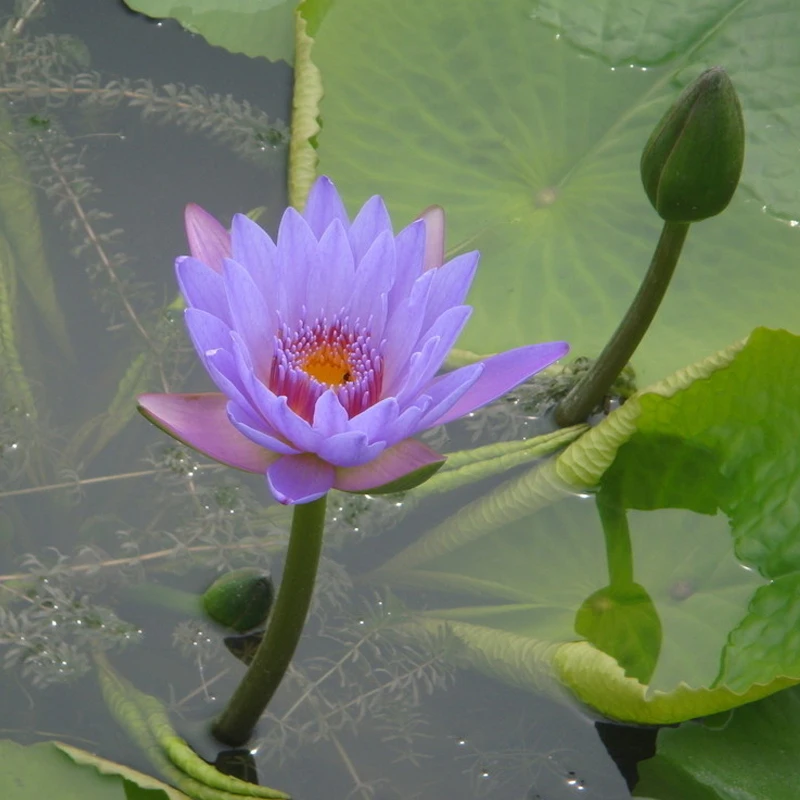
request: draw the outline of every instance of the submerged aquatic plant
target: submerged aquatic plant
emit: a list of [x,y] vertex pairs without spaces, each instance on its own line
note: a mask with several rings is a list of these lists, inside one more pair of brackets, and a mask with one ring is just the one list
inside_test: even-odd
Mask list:
[[303,215],[290,207],[283,215],[276,243],[245,215],[234,216],[231,232],[196,205],[187,207],[186,224],[192,256],[177,259],[178,279],[187,302],[186,323],[198,354],[220,392],[204,394],[146,394],[139,397],[140,411],[169,434],[224,464],[265,475],[272,494],[282,503],[309,503],[335,488],[354,492],[407,488],[430,476],[445,459],[412,436],[460,417],[498,397],[567,353],[568,345],[562,342],[523,346],[436,377],[472,310],[464,302],[480,257],[472,251],[443,264],[444,216],[440,209],[432,209],[395,236],[384,202],[376,196],[368,200],[351,224],[334,184],[323,176],[313,186]]

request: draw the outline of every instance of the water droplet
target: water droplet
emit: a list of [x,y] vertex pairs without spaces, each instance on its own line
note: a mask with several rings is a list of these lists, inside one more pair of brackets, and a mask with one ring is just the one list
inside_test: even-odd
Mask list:
[[686,580],[681,580],[674,583],[670,589],[670,595],[673,600],[680,601],[686,600],[695,593],[694,587],[690,581]]
[[576,791],[581,792],[586,791],[586,785],[584,780],[578,777],[574,771],[568,771],[566,779],[566,784]]

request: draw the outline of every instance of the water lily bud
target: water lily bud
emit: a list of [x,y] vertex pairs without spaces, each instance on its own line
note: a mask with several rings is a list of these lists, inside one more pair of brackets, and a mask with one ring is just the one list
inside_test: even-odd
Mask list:
[[643,151],[640,167],[643,184],[650,201],[663,220],[673,222],[696,222],[719,214],[730,202],[740,177],[744,155],[744,129],[741,107],[735,89],[726,72],[719,66],[704,72],[685,89],[657,125]]
[[207,589],[202,598],[204,610],[211,619],[240,633],[251,630],[265,622],[272,604],[274,594],[271,580],[262,570],[255,568],[241,568],[230,572],[220,577]]

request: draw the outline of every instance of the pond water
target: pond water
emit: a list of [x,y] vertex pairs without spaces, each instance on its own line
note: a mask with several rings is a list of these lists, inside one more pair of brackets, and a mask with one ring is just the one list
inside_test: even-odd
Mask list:
[[[245,669],[222,642],[226,634],[197,612],[198,596],[218,574],[232,567],[258,565],[279,577],[290,517],[270,499],[261,479],[219,467],[178,446],[134,412],[134,396],[143,391],[190,391],[210,388],[188,344],[176,298],[173,258],[184,251],[183,205],[195,201],[220,218],[258,209],[260,223],[273,233],[284,207],[292,72],[288,66],[229,54],[172,23],[148,20],[109,0],[52,0],[18,28],[4,46],[0,114],[8,151],[0,190],[5,238],[29,258],[24,275],[3,264],[3,304],[13,309],[13,326],[2,331],[3,417],[0,432],[0,637],[6,662],[0,677],[4,736],[26,745],[55,738],[147,772],[153,767],[109,711],[99,690],[93,654],[99,651],[137,688],[164,701],[176,729],[209,762],[220,749],[206,731]],[[409,633],[407,611],[477,603],[467,584],[416,583],[413,575],[384,578],[374,571],[508,476],[498,476],[427,499],[334,497],[314,608],[289,676],[260,724],[253,747],[259,778],[300,798],[506,798],[514,800],[629,797],[637,761],[653,754],[655,729],[610,724],[551,686],[535,692],[510,668],[507,683],[458,645],[449,627]],[[552,641],[574,639],[575,607],[607,583],[603,537],[592,496],[566,495],[541,525],[546,531],[529,553],[530,529],[510,527],[503,547],[519,543],[513,584],[547,580],[537,554],[554,559]],[[547,429],[523,404],[506,400],[432,437],[446,451],[532,436]],[[683,573],[660,588],[660,554],[648,551],[636,580],[679,604],[697,589]],[[500,582],[510,562],[491,541],[461,564],[465,576],[477,563]],[[685,517],[631,517],[634,554],[645,531],[692,531]],[[726,588],[757,584],[727,557],[727,544],[717,558]],[[743,592],[724,624],[734,627],[750,594]],[[675,653],[657,677],[673,689]],[[583,576],[560,596],[559,577],[572,571]],[[729,627],[724,627],[707,655],[715,665]]]

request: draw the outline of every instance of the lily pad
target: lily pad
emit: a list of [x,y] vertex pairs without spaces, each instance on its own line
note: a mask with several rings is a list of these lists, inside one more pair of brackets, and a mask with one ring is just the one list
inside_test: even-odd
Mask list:
[[796,134],[800,113],[800,90],[796,77],[800,69],[800,50],[792,45],[800,35],[800,14],[795,6],[780,0],[760,0],[755,5],[734,0],[630,0],[593,0],[579,4],[565,0],[538,0],[534,14],[538,20],[553,27],[563,39],[619,69],[656,66],[666,63],[677,65],[676,79],[682,87],[697,75],[698,65],[722,64],[726,68],[741,95],[749,128],[746,186],[772,213],[797,220],[800,203],[800,165],[794,155],[797,145]]
[[[690,26],[680,23],[694,12],[684,3],[659,4],[653,14],[626,11],[628,3],[532,4],[527,0],[487,3],[482,0],[411,1],[400,4],[387,0],[337,0],[316,28],[309,60],[298,61],[295,118],[322,124],[294,132],[313,141],[320,171],[333,177],[353,209],[371,194],[383,194],[398,225],[435,202],[447,208],[452,252],[478,248],[483,258],[469,299],[476,309],[459,345],[475,352],[491,352],[537,340],[569,339],[576,354],[595,355],[616,325],[635,292],[658,236],[659,221],[643,193],[638,172],[639,155],[654,124],[683,85],[706,65],[733,63],[733,78],[742,97],[749,137],[742,187],[727,212],[692,229],[671,290],[636,359],[637,368],[651,381],[724,346],[760,324],[796,326],[795,298],[800,288],[796,259],[798,231],[762,212],[762,205],[779,206],[782,215],[800,219],[796,180],[767,185],[765,175],[794,175],[794,133],[800,126],[800,50],[774,45],[800,26],[800,7],[778,9],[776,0],[759,9],[758,40],[749,35],[754,13],[746,4],[707,0]],[[617,29],[635,26],[631,18],[649,25],[639,44],[638,59],[618,68],[603,48],[613,49]],[[781,115],[782,145],[774,149],[763,107]],[[587,46],[580,24],[593,25],[601,18],[603,26]],[[295,142],[289,178],[306,167]],[[300,13],[314,20],[320,2],[305,0]],[[562,19],[564,34],[552,26]]]
[[639,764],[640,780],[636,788],[636,796],[648,795],[656,800],[795,800],[800,776],[800,692],[795,688],[738,709],[721,725],[713,718],[706,724],[686,724],[677,729],[665,729],[659,732],[656,757]]
[[189,800],[186,795],[152,778],[123,765],[114,763],[77,748],[57,742],[46,742],[26,747],[9,740],[2,740],[0,744],[0,789],[4,800],[30,800],[34,798],[55,797],[59,800]]
[[255,57],[262,56],[272,60],[284,60],[291,63],[294,55],[294,20],[295,0],[125,0],[126,4],[134,10],[154,18],[174,18],[190,31],[201,34],[210,44],[221,46],[233,52]]
[[793,448],[800,426],[800,338],[785,332],[759,329],[748,340],[643,391],[551,461],[527,471],[463,508],[383,565],[371,578],[398,588],[415,587],[439,594],[440,606],[421,611],[422,625],[436,627],[446,622],[467,643],[476,665],[521,686],[564,685],[582,700],[611,717],[638,722],[668,723],[732,707],[800,681],[797,586],[800,575],[800,467]]

